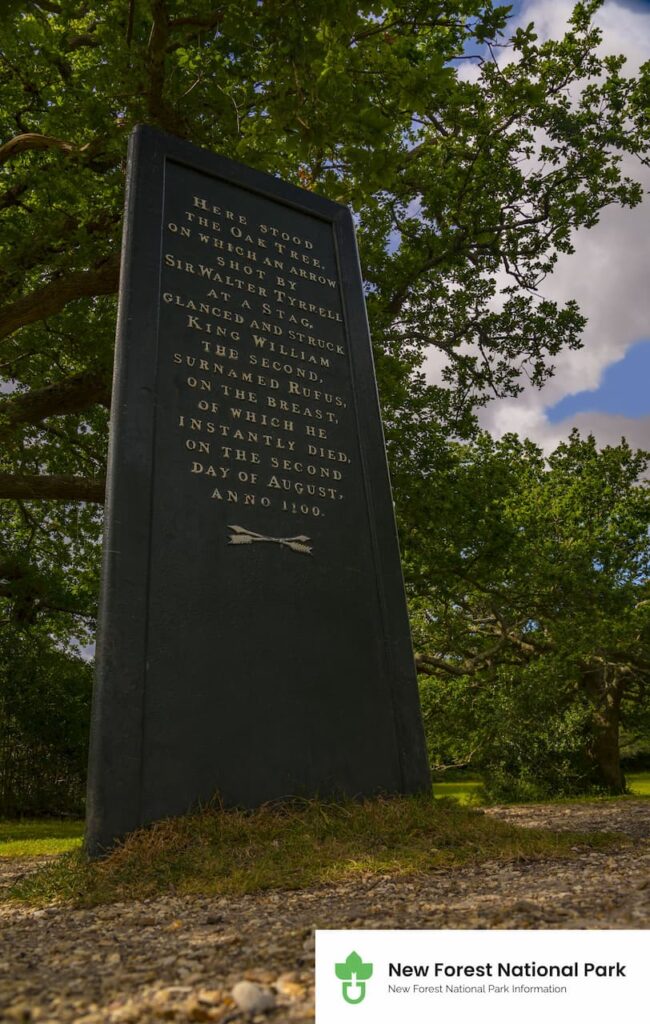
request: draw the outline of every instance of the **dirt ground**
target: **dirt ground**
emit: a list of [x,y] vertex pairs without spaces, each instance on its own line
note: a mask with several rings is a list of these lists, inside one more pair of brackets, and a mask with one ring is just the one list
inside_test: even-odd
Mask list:
[[[489,808],[485,812],[524,827],[624,833],[628,840],[605,852],[576,850],[576,859],[513,864],[484,863],[476,867],[436,871],[410,880],[376,876],[344,884],[286,893],[275,892],[243,897],[171,897],[83,910],[54,907],[36,910],[5,903],[0,905],[0,1021],[74,1022],[80,1024],[107,1022],[201,1021],[238,1022],[305,1022],[313,1020],[314,928],[650,928],[650,801],[624,800],[570,805],[539,805]],[[33,866],[34,861],[0,861],[0,888]],[[237,990],[241,1003],[251,1007],[248,1016],[232,997],[233,987],[245,979],[257,986]]]

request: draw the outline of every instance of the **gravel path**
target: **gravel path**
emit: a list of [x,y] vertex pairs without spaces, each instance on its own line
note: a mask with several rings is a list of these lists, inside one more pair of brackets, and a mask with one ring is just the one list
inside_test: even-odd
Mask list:
[[[376,876],[352,883],[290,893],[274,893],[234,898],[172,897],[87,910],[55,908],[36,910],[0,904],[0,1020],[99,1024],[105,1022],[203,1021],[236,1022],[306,1022],[313,1020],[313,928],[650,928],[650,801],[626,801],[589,804],[491,808],[485,812],[525,827],[623,832],[633,840],[607,852],[578,852],[575,860],[502,865],[493,862],[470,868],[436,871],[426,876],[404,880]],[[31,869],[34,862],[4,862],[4,884],[11,874]],[[233,986],[245,979],[255,984],[237,988],[238,1001],[253,1008],[247,1017],[231,996]],[[274,1004],[261,1013],[254,1010],[265,1002]]]

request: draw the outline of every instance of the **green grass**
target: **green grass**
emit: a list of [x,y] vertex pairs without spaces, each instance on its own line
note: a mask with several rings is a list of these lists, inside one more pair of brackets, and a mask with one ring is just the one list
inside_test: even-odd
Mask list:
[[468,779],[468,780],[444,782],[434,782],[433,787],[433,792],[435,797],[445,797],[453,799],[466,806],[471,805],[477,805],[481,803],[484,785],[482,781],[478,779]]
[[632,795],[637,796],[650,796],[650,772],[642,772],[638,773],[630,774],[627,778],[628,787]]
[[[33,857],[45,854],[65,854],[15,885],[8,898],[32,902],[67,901],[81,905],[150,896],[166,891],[214,894],[252,892],[272,888],[290,888],[339,881],[370,873],[410,874],[495,859],[502,861],[571,856],[576,845],[599,846],[613,841],[611,837],[518,829],[472,811],[482,801],[483,783],[476,777],[433,783],[435,802],[425,798],[407,798],[335,805],[315,802],[265,807],[251,813],[211,810],[186,818],[163,822],[133,835],[106,860],[89,865],[81,852],[83,821],[38,820],[0,821],[0,857]],[[650,771],[628,775],[630,796],[650,798]]]
[[[81,820],[63,821],[54,819],[24,820],[17,821],[0,821],[0,857],[32,857],[47,854],[51,855],[64,853],[77,849],[81,846],[84,824]],[[476,777],[461,780],[434,782],[433,789],[435,798],[449,798],[466,807],[478,806],[482,803],[483,783]],[[650,772],[641,772],[628,775],[629,794],[636,797],[650,797]]]
[[195,815],[165,821],[133,834],[105,860],[88,863],[80,850],[68,853],[17,882],[6,898],[40,905],[54,901],[85,905],[151,897],[170,891],[179,894],[239,894],[271,889],[293,889],[380,874],[405,875],[487,861],[518,861],[574,856],[576,848],[601,847],[620,841],[620,837],[520,829],[463,807],[455,801],[415,797],[331,804],[314,801],[266,806],[252,812],[207,810]]
[[0,857],[30,857],[48,854],[61,854],[78,848],[81,844],[85,822],[78,820],[69,821],[43,819],[35,820],[24,819],[19,821],[0,821]]
[[[485,802],[483,782],[476,777],[465,779],[457,779],[447,782],[434,782],[433,787],[434,796],[451,798],[466,806],[478,806]],[[637,772],[626,775],[629,796],[636,797],[650,797],[650,772]],[[584,796],[542,801],[539,802],[583,802],[587,800],[620,799],[622,797]]]

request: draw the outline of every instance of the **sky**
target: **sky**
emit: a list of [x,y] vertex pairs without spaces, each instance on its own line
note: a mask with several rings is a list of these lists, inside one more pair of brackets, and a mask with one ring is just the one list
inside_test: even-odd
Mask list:
[[[529,437],[550,451],[577,426],[582,434],[593,433],[600,445],[619,443],[622,435],[635,447],[650,448],[650,197],[636,209],[607,208],[594,228],[575,233],[575,254],[561,257],[552,276],[542,285],[545,296],[562,303],[574,297],[588,320],[581,351],[563,353],[555,359],[556,375],[541,391],[528,387],[518,398],[494,401],[481,413],[481,424],[497,437],[511,431]],[[603,29],[603,52],[624,54],[627,58],[626,72],[632,74],[650,57],[650,1],[634,0],[625,3],[607,0],[595,21]],[[514,5],[514,19],[526,24],[533,20],[540,38],[561,37],[573,5],[569,0],[525,0]],[[629,174],[650,190],[650,174],[632,159],[624,164]],[[435,357],[429,365],[429,377],[434,382],[440,369]]]

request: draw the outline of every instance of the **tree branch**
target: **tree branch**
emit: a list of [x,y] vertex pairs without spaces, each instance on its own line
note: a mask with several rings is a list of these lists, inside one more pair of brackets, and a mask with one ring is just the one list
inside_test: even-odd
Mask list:
[[416,654],[415,659],[416,672],[420,674],[433,675],[441,670],[449,674],[459,677],[465,677],[468,673],[466,669],[448,662],[443,659],[423,654]]
[[33,623],[38,612],[43,610],[63,612],[88,618],[92,616],[87,609],[79,609],[76,596],[68,593],[56,586],[51,577],[40,571],[37,567],[10,557],[0,558],[0,598],[5,598],[13,602],[12,617],[19,624],[28,625]]
[[94,48],[100,46],[101,42],[89,32],[87,32],[73,37],[69,39],[65,46],[66,54],[82,48],[89,47]]
[[434,675],[441,671],[459,677],[473,675],[485,668],[491,667],[494,658],[510,643],[520,650],[524,650],[530,656],[534,649],[520,641],[513,635],[504,632],[495,643],[472,656],[466,656],[462,663],[454,663],[437,656],[420,653],[415,656],[416,671],[421,674]]
[[8,396],[0,400],[0,438],[9,434],[12,428],[21,424],[36,424],[48,416],[63,415],[79,412],[95,404],[110,406],[110,386],[105,376],[95,371],[86,371],[29,392]]
[[101,478],[87,478],[70,475],[15,475],[8,473],[0,473],[0,499],[55,500],[92,502],[102,504],[105,498],[105,480]]
[[[82,158],[87,166],[96,171],[101,171],[113,165],[115,161],[113,156],[103,155],[105,140],[101,138],[95,138],[82,146],[53,137],[35,133],[23,132],[0,147],[0,166],[22,153],[28,151],[51,150],[57,150],[61,152],[67,157],[74,156]],[[11,196],[11,189],[6,195]]]
[[25,133],[11,139],[0,147],[0,165],[25,151],[34,150],[57,149],[65,153],[81,151],[76,145],[56,138],[35,133]]
[[169,27],[171,30],[185,26],[195,26],[200,28],[209,29],[214,27],[222,21],[224,17],[224,12],[221,10],[205,15],[197,15],[175,18],[169,20]]
[[135,4],[136,0],[129,0],[129,5],[126,30],[125,39],[126,45],[130,48],[132,40],[135,11]]
[[52,215],[51,222],[52,233],[29,238],[29,244],[15,249],[15,262],[0,271],[0,294],[10,295],[26,279],[31,270],[35,270],[42,275],[42,266],[48,266],[70,247],[69,238],[83,233],[89,241],[100,234],[103,238],[113,237],[113,228],[120,222],[120,214],[114,211],[101,210],[94,219],[85,221],[66,212],[61,211],[60,215]]
[[4,209],[18,204],[21,195],[26,192],[28,186],[26,182],[21,182],[6,190],[0,197],[0,209]]
[[145,93],[145,97],[150,118],[166,130],[178,133],[178,128],[174,114],[164,97],[166,51],[169,35],[169,22],[164,0],[152,0],[153,21],[146,58],[146,63],[148,75],[148,86]]
[[73,272],[64,277],[55,278],[41,288],[18,300],[0,311],[0,339],[29,324],[44,319],[57,313],[69,302],[80,298],[112,293],[116,291],[119,283],[119,268],[120,258],[118,254],[114,254],[91,270]]
[[39,9],[53,13],[61,13],[61,5],[51,0],[31,0],[31,5]]

